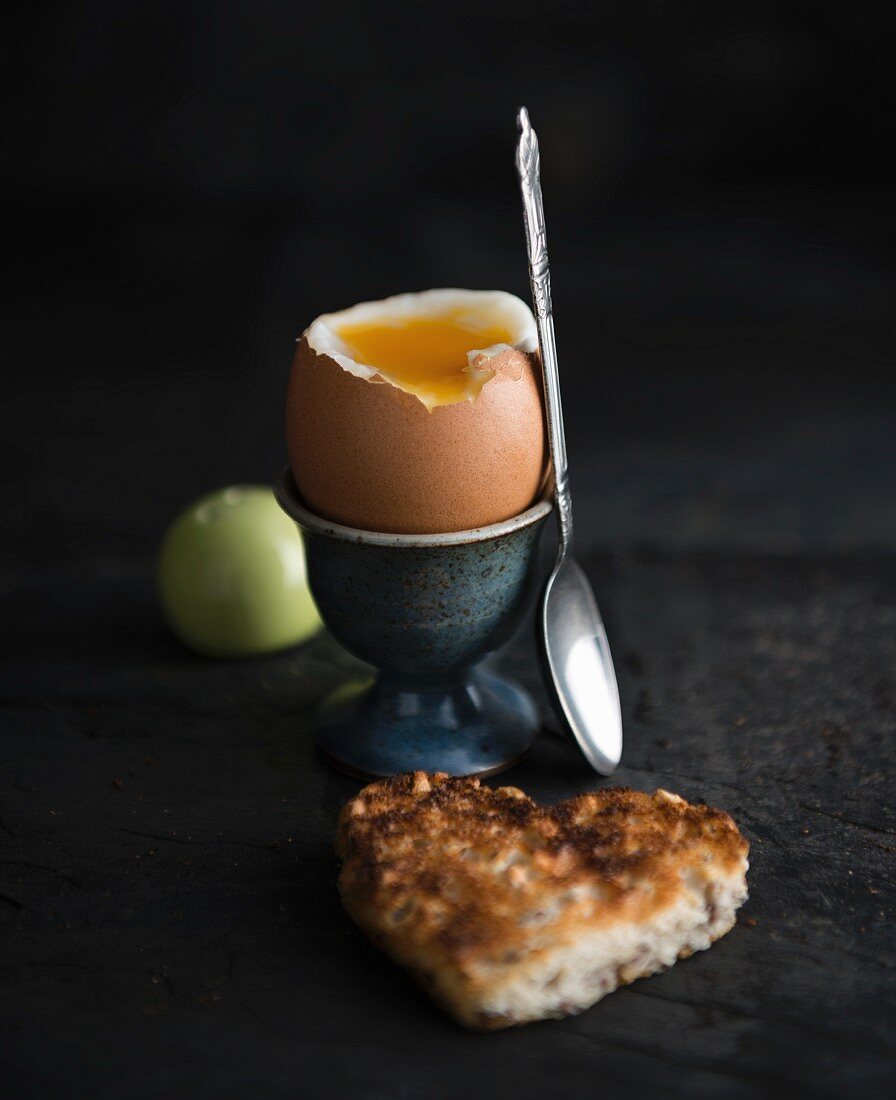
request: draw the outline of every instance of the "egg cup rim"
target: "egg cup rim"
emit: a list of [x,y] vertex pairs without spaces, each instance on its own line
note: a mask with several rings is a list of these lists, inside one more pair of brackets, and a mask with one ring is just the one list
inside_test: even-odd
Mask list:
[[413,548],[434,548],[484,542],[517,532],[548,517],[553,510],[553,486],[551,481],[537,502],[518,515],[491,525],[461,531],[426,534],[376,532],[347,526],[325,518],[309,510],[302,502],[289,466],[285,466],[276,482],[274,489],[276,498],[281,507],[303,530],[341,540],[368,545]]

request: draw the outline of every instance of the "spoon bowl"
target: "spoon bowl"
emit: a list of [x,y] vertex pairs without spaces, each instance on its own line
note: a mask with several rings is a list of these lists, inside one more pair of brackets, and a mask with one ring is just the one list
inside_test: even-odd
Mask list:
[[585,757],[595,770],[604,775],[612,773],[620,762],[622,750],[622,732],[619,696],[606,632],[588,579],[575,559],[565,558],[548,579],[542,600],[539,639],[545,677],[555,707],[575,734]]

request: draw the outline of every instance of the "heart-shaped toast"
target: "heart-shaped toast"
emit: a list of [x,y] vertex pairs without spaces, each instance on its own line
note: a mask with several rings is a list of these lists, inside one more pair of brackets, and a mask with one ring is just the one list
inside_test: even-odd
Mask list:
[[370,784],[341,812],[336,847],[343,862],[339,882],[344,905],[365,934],[417,977],[435,1001],[467,1028],[491,1029],[582,1011],[619,986],[662,969],[710,945],[733,927],[736,910],[746,898],[747,843],[728,814],[660,790],[651,795],[619,787],[582,795],[552,807],[540,807],[516,787],[491,788],[473,780],[417,772]]

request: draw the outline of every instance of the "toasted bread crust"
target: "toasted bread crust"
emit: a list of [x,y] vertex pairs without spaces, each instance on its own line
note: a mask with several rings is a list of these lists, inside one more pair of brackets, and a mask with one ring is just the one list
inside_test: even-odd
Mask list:
[[489,788],[478,781],[418,772],[371,784],[345,806],[340,817],[336,846],[343,863],[339,883],[345,906],[362,929],[400,963],[410,968],[442,1005],[467,1026],[495,1027],[564,1011],[564,1004],[518,1011],[507,1001],[524,972],[531,979],[550,968],[552,959],[571,957],[584,934],[601,954],[601,943],[615,944],[606,961],[617,980],[609,988],[660,967],[641,941],[641,960],[617,957],[629,949],[623,945],[658,934],[675,939],[674,958],[709,944],[733,924],[733,908],[743,897],[748,845],[727,813],[658,790],[652,795],[614,787],[576,797],[553,807],[540,807],[516,787]]

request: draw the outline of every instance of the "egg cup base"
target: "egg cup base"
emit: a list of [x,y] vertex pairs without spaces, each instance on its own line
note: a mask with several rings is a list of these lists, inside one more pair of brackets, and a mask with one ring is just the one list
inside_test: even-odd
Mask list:
[[529,750],[538,735],[540,723],[536,706],[527,692],[512,680],[477,667],[452,686],[422,687],[384,674],[374,679],[366,677],[342,685],[322,702],[314,717],[314,734],[319,749],[334,767],[359,779],[387,777],[403,771],[444,771],[453,776],[492,775],[510,768]]

